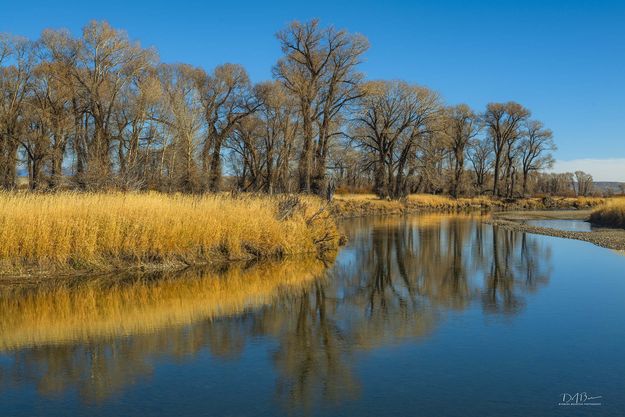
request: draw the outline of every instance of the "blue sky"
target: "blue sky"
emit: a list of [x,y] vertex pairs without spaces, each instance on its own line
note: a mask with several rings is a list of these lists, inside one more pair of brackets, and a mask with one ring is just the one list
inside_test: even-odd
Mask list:
[[449,104],[464,102],[481,111],[489,101],[515,100],[530,108],[535,116],[553,130],[558,147],[556,171],[581,165],[599,180],[625,180],[625,1],[403,1],[269,1],[167,2],[145,1],[124,2],[115,0],[102,3],[80,1],[46,2],[38,0],[19,2],[3,0],[0,18],[0,31],[36,38],[43,28],[67,28],[77,34],[89,19],[107,19],[113,26],[127,30],[130,36],[146,46],[155,46],[164,62],[184,62],[210,69],[224,62],[240,63],[246,67],[255,82],[270,78],[272,66],[281,53],[274,33],[293,19],[305,20],[318,16],[323,23],[365,34],[372,44],[362,68],[369,78],[402,79],[436,89]]

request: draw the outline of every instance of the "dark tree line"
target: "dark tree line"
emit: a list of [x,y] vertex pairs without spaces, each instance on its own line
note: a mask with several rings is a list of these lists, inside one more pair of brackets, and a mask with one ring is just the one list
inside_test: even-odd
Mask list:
[[513,197],[548,190],[548,179],[538,173],[552,165],[553,135],[541,122],[533,119],[529,110],[516,102],[490,103],[481,113],[463,104],[448,107],[433,90],[401,81],[367,81],[359,68],[369,44],[363,36],[319,25],[318,21],[292,23],[276,34],[283,54],[273,68],[273,80],[252,84],[244,67],[226,63],[209,72],[189,65],[161,63],[155,50],[144,48],[104,22],[90,22],[78,38],[63,30],[45,30],[36,42],[7,34],[0,36],[0,186],[5,189],[16,188],[21,170],[27,171],[29,189],[154,189],[163,191],[202,192],[235,189],[246,191],[324,193],[329,181],[349,190],[368,189],[383,197],[398,198],[412,192],[449,193],[454,196],[490,193],[496,196]]

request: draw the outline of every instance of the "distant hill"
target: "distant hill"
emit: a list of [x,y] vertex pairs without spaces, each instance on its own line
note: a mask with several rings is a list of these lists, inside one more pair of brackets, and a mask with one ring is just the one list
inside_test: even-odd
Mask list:
[[611,192],[617,194],[623,193],[623,188],[620,187],[625,187],[625,183],[621,182],[613,182],[599,181],[595,181],[594,184],[595,189],[602,192]]

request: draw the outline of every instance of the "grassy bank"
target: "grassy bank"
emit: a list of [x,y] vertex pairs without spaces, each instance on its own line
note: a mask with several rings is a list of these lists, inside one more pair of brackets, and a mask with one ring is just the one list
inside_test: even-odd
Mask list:
[[236,198],[224,195],[190,196],[157,194],[84,194],[64,193],[48,195],[5,193],[0,195],[0,275],[68,271],[111,270],[129,267],[170,267],[262,258],[317,252],[336,248],[338,239],[334,221],[327,210],[323,210],[323,201],[312,197],[261,197],[248,195]]
[[[449,197],[430,195],[412,195],[400,201],[382,200],[373,195],[337,195],[330,208],[322,199],[305,196],[257,196],[248,194],[236,197],[225,194],[197,196],[144,193],[83,194],[75,193],[44,194],[0,193],[0,275],[70,273],[137,268],[177,268],[190,265],[215,264],[238,260],[249,260],[319,252],[336,249],[339,239],[334,219],[370,215],[391,215],[423,211],[452,212],[471,210],[494,210],[583,209],[606,203],[604,198],[533,198],[514,200],[503,200],[486,197],[453,199]],[[608,204],[604,212],[621,214],[610,214],[610,219],[622,219],[622,205]]]
[[336,217],[357,217],[367,215],[392,215],[423,211],[455,212],[470,210],[531,210],[554,209],[585,209],[598,206],[605,203],[606,199],[591,197],[561,197],[527,198],[512,200],[497,199],[489,197],[460,198],[456,199],[445,196],[422,194],[413,194],[402,200],[383,200],[372,194],[350,194],[346,195],[337,195],[334,201],[333,210]]
[[625,230],[625,198],[615,198],[603,205],[596,208],[590,215],[590,222],[596,225],[602,226],[624,228]]

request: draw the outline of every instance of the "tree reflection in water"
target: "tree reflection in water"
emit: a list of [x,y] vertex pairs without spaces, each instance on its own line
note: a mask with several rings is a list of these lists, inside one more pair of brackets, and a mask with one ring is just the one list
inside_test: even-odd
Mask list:
[[509,315],[519,312],[525,304],[524,297],[548,282],[550,271],[550,249],[546,240],[490,226],[468,216],[416,216],[404,218],[348,221],[343,224],[352,240],[327,271],[318,260],[301,260],[239,268],[220,273],[192,270],[173,276],[150,279],[140,277],[84,282],[50,290],[30,289],[5,289],[0,292],[0,347],[9,360],[0,362],[0,390],[22,384],[34,385],[42,396],[59,394],[76,389],[84,401],[96,403],[151,375],[158,360],[188,361],[207,349],[216,358],[236,360],[252,336],[268,337],[278,344],[271,357],[277,374],[276,397],[286,408],[307,408],[320,401],[337,402],[358,396],[359,384],[353,370],[354,353],[425,337],[434,329],[445,311],[481,307],[487,313]]

